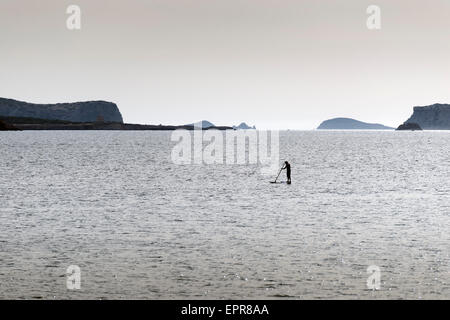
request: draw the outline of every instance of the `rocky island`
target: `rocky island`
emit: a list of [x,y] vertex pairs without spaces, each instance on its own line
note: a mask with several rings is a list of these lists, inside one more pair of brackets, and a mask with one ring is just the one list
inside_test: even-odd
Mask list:
[[450,104],[434,104],[427,106],[417,106],[413,108],[413,114],[403,125],[413,123],[417,124],[421,129],[428,130],[450,130]]
[[354,119],[348,118],[336,118],[328,120],[322,122],[317,129],[320,130],[392,130],[395,128],[388,127],[380,124],[372,123],[367,123],[359,121]]

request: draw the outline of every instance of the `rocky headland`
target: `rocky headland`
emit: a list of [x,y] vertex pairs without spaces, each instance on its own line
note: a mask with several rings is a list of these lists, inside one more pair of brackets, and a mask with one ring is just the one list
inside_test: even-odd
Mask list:
[[407,122],[399,126],[396,130],[402,131],[403,130],[415,131],[422,130],[422,128],[416,123],[411,123]]
[[427,106],[417,106],[413,108],[413,114],[409,119],[405,121],[404,125],[410,123],[414,123],[420,126],[421,129],[428,130],[450,130],[450,104],[434,104]]
[[106,122],[123,123],[123,118],[116,104],[104,101],[93,101],[69,103],[45,104],[39,104],[29,103],[11,99],[0,98],[0,116],[7,117],[33,118],[51,120],[57,120],[81,123],[84,122],[94,122],[99,121]]

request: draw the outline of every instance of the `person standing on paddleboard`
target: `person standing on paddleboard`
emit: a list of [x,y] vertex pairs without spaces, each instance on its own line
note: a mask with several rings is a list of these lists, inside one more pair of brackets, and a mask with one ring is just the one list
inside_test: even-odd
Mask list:
[[283,167],[282,166],[282,170],[286,169],[287,179],[287,183],[290,184],[291,182],[291,167],[288,161],[285,161],[285,163]]

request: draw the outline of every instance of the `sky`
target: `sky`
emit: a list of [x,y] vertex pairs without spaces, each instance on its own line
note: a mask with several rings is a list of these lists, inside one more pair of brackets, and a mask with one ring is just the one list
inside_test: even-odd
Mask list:
[[[236,125],[243,121],[262,129],[314,129],[324,120],[335,117],[347,117],[396,127],[411,115],[413,106],[450,102],[450,1],[446,0],[326,0],[69,0],[0,0],[0,96],[35,103],[49,103],[100,100],[116,102],[127,123],[164,124],[184,124],[206,119],[217,125]],[[81,30],[68,30],[66,20],[70,17],[66,12],[68,5],[78,5],[81,10]],[[369,5],[377,5],[381,11],[381,29],[369,30],[366,23],[370,15],[366,11]]]

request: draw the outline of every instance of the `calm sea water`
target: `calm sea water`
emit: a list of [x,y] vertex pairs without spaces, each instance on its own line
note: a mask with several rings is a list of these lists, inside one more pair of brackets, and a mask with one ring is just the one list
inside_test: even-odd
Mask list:
[[[301,299],[324,298],[338,299],[419,298],[450,299],[450,132],[314,132],[284,132],[280,134],[281,160],[288,159],[292,166],[292,185],[268,183],[270,179],[261,175],[256,165],[174,165],[170,159],[171,148],[170,132],[60,132],[4,132],[0,134],[0,298],[53,299],[147,299],[284,298]],[[66,270],[71,264],[81,267],[81,290],[66,289]],[[372,265],[380,267],[380,289],[375,291],[367,289],[367,268]]]

